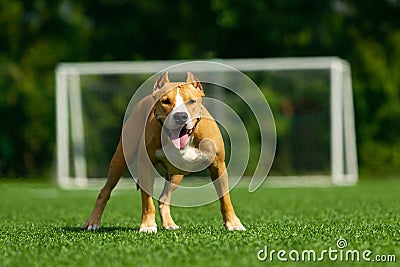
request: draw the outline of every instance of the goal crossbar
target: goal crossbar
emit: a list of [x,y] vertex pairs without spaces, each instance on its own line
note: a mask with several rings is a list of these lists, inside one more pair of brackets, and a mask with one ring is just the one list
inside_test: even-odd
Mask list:
[[[56,69],[56,113],[57,121],[56,128],[57,166],[57,181],[61,187],[85,187],[88,183],[85,153],[85,142],[82,107],[80,75],[144,74],[153,74],[173,65],[189,62],[184,60],[169,60],[165,61],[104,62],[74,63],[60,63]],[[350,66],[348,62],[337,57],[309,57],[305,58],[278,58],[256,59],[217,59],[212,61],[227,65],[240,71],[272,71],[295,70],[328,70],[330,81],[330,148],[331,172],[328,178],[332,184],[344,185],[357,183],[358,177],[358,171],[355,130],[353,98]],[[203,64],[199,64],[190,70],[194,72],[205,72],[210,71]],[[71,160],[76,174],[71,175],[70,170]],[[74,119],[70,117],[72,109],[75,114]],[[74,149],[81,149],[80,153],[75,153]],[[72,155],[70,155],[70,145],[72,149]]]

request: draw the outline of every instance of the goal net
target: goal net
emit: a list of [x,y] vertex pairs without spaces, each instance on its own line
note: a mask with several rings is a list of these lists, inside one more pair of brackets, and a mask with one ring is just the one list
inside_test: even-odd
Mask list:
[[[268,103],[274,118],[276,130],[276,146],[275,157],[265,184],[274,186],[352,184],[358,181],[358,173],[351,76],[349,63],[336,57],[319,57],[315,58],[235,59],[217,60],[217,62],[227,65],[244,73],[258,86]],[[140,85],[155,74],[170,66],[183,63],[186,61],[143,61],[134,62],[60,63],[56,69],[57,171],[56,177],[59,185],[64,188],[85,188],[103,183],[108,171],[109,163],[119,140],[125,111],[132,96]],[[241,118],[245,117],[247,131],[256,133],[249,140],[252,146],[248,163],[244,175],[251,175],[254,171],[258,157],[260,141],[251,122],[253,118],[246,113],[246,103],[237,100],[233,94],[220,88],[207,90],[205,85],[205,95],[218,98],[236,110]],[[202,77],[225,77],[222,71],[200,68],[191,70],[195,74],[202,73]],[[230,153],[229,140],[226,140],[227,154]],[[225,79],[224,83],[236,83]],[[206,175],[201,173],[197,176]]]

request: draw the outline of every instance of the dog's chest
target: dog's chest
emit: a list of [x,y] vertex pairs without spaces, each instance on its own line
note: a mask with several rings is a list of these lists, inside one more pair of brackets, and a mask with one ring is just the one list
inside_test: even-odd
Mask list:
[[160,149],[156,150],[155,154],[158,160],[162,162],[166,169],[168,173],[173,174],[186,174],[204,169],[208,166],[210,161],[207,156],[198,149],[188,144],[184,149],[179,150],[175,148],[173,144],[168,142]]

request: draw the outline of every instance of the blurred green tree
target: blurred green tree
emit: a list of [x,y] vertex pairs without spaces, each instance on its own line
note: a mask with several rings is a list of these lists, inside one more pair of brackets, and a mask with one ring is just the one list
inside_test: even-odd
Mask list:
[[398,60],[400,56],[400,0],[374,1],[339,0],[323,1],[301,0],[286,1],[274,0],[267,1],[221,0],[200,1],[112,0],[87,1],[63,0],[0,0],[0,116],[0,176],[38,176],[49,172],[54,155],[54,68],[59,61],[144,60],[163,59],[224,58],[255,57],[307,56],[335,55],[349,60],[352,66],[356,109],[357,132],[360,166],[363,174],[382,175],[400,175],[400,64]]

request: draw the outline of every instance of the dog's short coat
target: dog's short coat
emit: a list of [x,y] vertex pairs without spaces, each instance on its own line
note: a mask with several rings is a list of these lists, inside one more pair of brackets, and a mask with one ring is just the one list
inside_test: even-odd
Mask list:
[[235,214],[230,198],[228,186],[228,176],[225,164],[225,153],[223,140],[217,124],[202,103],[202,98],[204,94],[201,83],[192,73],[188,72],[186,82],[170,82],[167,71],[155,81],[153,94],[145,97],[137,105],[123,127],[123,133],[110,164],[107,182],[98,195],[93,211],[82,228],[86,230],[97,230],[100,226],[101,217],[112,190],[116,185],[127,166],[137,158],[138,170],[138,185],[141,191],[142,205],[142,220],[139,232],[156,232],[155,209],[152,198],[154,179],[154,165],[161,164],[166,170],[167,174],[164,188],[158,202],[162,224],[165,229],[172,230],[180,228],[175,223],[170,214],[170,201],[172,193],[183,179],[184,175],[198,168],[208,167],[210,174],[218,195],[224,224],[228,230],[246,230]]

